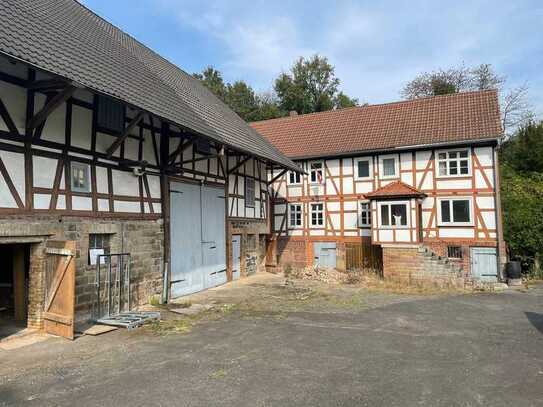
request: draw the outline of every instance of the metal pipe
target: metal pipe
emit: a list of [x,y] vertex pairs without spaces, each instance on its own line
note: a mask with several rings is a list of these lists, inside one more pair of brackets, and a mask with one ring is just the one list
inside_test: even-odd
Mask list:
[[130,255],[128,255],[127,273],[128,289],[128,310],[126,311],[130,312],[131,308],[130,288]]
[[108,301],[108,316],[112,315],[111,314],[111,278],[112,266],[111,257],[109,258],[108,277]]

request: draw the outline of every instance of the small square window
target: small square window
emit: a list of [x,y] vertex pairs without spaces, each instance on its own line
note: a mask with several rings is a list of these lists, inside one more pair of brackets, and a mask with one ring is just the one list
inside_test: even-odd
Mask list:
[[296,184],[300,184],[301,182],[301,176],[299,172],[291,171],[289,171],[289,184],[293,185]]
[[355,164],[356,178],[359,179],[367,179],[372,178],[371,169],[371,159],[355,159]]
[[76,162],[71,162],[71,190],[74,192],[81,192],[86,193],[90,192],[90,165],[88,164]]
[[463,257],[462,248],[459,246],[448,246],[447,248],[448,254],[448,258],[462,259]]
[[386,177],[394,176],[396,175],[395,166],[395,159],[393,158],[385,158],[387,159],[383,159],[383,175]]
[[245,181],[245,206],[248,207],[254,207],[255,205],[255,180],[252,178],[246,178]]
[[[106,255],[110,253],[110,234],[89,234],[89,248],[88,265],[96,265],[98,260],[98,255]],[[107,258],[100,258],[101,264],[107,263]]]

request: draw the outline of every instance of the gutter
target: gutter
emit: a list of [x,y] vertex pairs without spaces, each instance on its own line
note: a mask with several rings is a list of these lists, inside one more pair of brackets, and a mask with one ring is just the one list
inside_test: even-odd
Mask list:
[[390,147],[378,149],[364,150],[357,150],[346,152],[316,155],[298,156],[288,156],[292,160],[323,159],[330,158],[335,158],[350,157],[358,155],[363,155],[381,153],[389,153],[397,151],[406,151],[419,150],[429,148],[466,145],[481,145],[488,144],[497,145],[501,137],[499,136],[485,138],[456,141],[451,141],[436,143],[431,143],[394,147]]

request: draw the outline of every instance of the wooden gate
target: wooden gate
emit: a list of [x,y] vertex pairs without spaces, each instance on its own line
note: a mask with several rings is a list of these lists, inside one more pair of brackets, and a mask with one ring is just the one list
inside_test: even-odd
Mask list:
[[382,249],[380,246],[364,242],[358,243],[346,243],[345,247],[346,253],[346,270],[356,270],[375,273],[382,275],[383,266]]
[[46,247],[45,290],[44,321],[44,330],[48,333],[74,340],[75,291],[75,258],[76,246],[74,241],[48,241]]

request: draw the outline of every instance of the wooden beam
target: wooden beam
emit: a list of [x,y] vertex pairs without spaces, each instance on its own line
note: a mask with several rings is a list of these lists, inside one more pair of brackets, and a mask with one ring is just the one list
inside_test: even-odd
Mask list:
[[2,117],[6,124],[10,132],[18,136],[20,136],[20,134],[9,113],[5,105],[1,99],[0,97],[0,116]]
[[128,136],[129,134],[139,122],[143,119],[144,114],[141,110],[132,120],[126,127],[123,132],[107,150],[106,154],[107,158],[111,158],[115,151],[118,149]]
[[288,170],[284,169],[277,175],[268,182],[267,181],[267,185],[271,185],[272,184],[277,180],[283,176],[287,171]]
[[231,173],[235,171],[248,161],[251,157],[249,156],[247,156],[244,158],[232,168],[228,170],[228,173]]
[[27,133],[29,133],[34,129],[44,122],[49,115],[73,95],[77,88],[77,87],[70,85],[58,93],[37,113],[27,122]]
[[217,155],[213,155],[207,156],[202,157],[191,160],[186,160],[181,162],[179,165],[181,165],[181,166],[185,164],[201,161],[210,159],[219,157],[218,153]]
[[190,139],[183,142],[182,140],[180,141],[178,146],[176,150],[169,155],[169,164],[173,164],[178,155],[182,154],[189,146],[193,144],[194,141],[191,137]]
[[27,87],[28,89],[37,91],[48,90],[59,89],[63,89],[70,85],[70,82],[60,79],[50,79],[46,80],[39,80],[28,84]]

